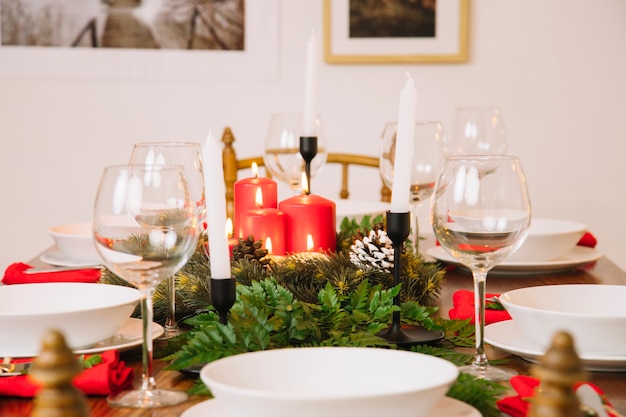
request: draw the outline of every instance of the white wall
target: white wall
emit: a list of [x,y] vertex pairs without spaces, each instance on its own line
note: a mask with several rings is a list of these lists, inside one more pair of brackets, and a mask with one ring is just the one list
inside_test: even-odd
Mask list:
[[[622,0],[509,0],[505,1],[473,0],[471,7],[471,57],[469,63],[448,65],[320,65],[318,103],[332,151],[377,153],[379,136],[386,121],[396,118],[398,95],[408,69],[415,79],[419,95],[419,118],[442,120],[448,128],[454,106],[473,104],[501,106],[509,131],[509,152],[521,156],[527,174],[535,216],[565,218],[586,222],[599,241],[597,248],[626,270],[626,247],[623,236],[626,231],[626,95],[626,3]],[[311,27],[322,34],[322,2],[318,0],[282,0],[279,74],[274,82],[171,82],[0,78],[0,206],[0,269],[15,261],[26,261],[53,243],[45,231],[50,225],[91,219],[92,198],[103,166],[126,162],[133,142],[152,140],[203,140],[210,125],[220,133],[225,125],[233,128],[240,157],[262,153],[263,138],[271,112],[302,110],[304,48]],[[353,175],[353,197],[374,199],[369,182],[378,180],[374,174]],[[315,180],[316,191],[334,197],[338,189],[328,169]]]

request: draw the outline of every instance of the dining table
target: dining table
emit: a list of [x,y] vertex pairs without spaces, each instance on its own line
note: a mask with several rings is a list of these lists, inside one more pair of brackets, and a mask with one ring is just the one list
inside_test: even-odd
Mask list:
[[[626,273],[613,262],[605,257],[601,257],[597,261],[568,270],[548,271],[529,273],[525,271],[517,273],[498,273],[497,269],[490,273],[487,282],[487,293],[501,293],[518,288],[543,285],[566,284],[603,284],[626,285]],[[87,403],[92,417],[169,417],[180,416],[190,407],[208,399],[206,396],[191,395],[187,401],[177,405],[161,408],[148,409],[114,408],[107,403],[106,397],[87,397]],[[588,371],[587,380],[603,390],[616,410],[626,416],[626,366],[619,371],[604,370],[600,371]],[[459,289],[473,290],[472,277],[468,270],[452,265],[448,265],[437,303],[441,316],[447,318],[448,311],[453,307],[452,295]],[[188,390],[193,386],[197,375],[165,370],[167,362],[156,359],[154,367],[158,388]],[[21,417],[30,415],[33,408],[33,400],[28,398],[0,397],[0,417]],[[533,364],[509,352],[487,345],[486,352],[489,359],[507,359],[506,366],[515,368],[521,375],[528,375]],[[135,370],[135,387],[139,384],[141,376],[141,349],[136,347],[121,352],[121,359]],[[155,352],[164,347],[164,342],[155,340]],[[514,395],[513,390],[507,395]]]

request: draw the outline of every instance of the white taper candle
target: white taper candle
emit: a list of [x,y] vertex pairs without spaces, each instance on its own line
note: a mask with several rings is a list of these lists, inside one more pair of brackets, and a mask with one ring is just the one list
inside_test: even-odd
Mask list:
[[396,142],[391,207],[391,212],[400,213],[409,212],[409,205],[412,167],[411,167],[413,152],[417,102],[417,94],[413,79],[407,71],[407,80],[403,88],[400,93]]
[[316,136],[315,122],[317,113],[316,110],[316,93],[317,77],[318,55],[318,49],[314,31],[312,28],[307,45],[306,56],[305,79],[304,110],[303,108],[303,125],[302,136]]
[[202,149],[202,155],[204,163],[204,167],[207,213],[209,245],[211,277],[215,279],[226,279],[231,278],[230,256],[229,252],[228,239],[225,232],[226,217],[225,185],[224,180],[222,160],[222,150],[219,141],[214,136],[211,130],[210,130]]

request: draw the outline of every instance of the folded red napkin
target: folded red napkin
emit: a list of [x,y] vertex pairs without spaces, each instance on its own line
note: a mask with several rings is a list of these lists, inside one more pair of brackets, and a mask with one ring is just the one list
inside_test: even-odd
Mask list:
[[[499,410],[512,417],[525,417],[529,409],[530,405],[529,399],[535,394],[535,388],[539,386],[540,382],[536,377],[518,375],[511,378],[510,382],[518,395],[503,398],[497,401],[497,406]],[[612,406],[601,389],[593,384],[586,382],[581,382],[574,385],[574,390],[583,384],[587,384],[599,394],[603,402],[604,408],[610,417],[622,417]]]
[[577,245],[581,246],[585,246],[588,247],[595,248],[596,244],[597,244],[597,240],[594,235],[588,232],[586,232],[581,238],[578,242]]
[[33,267],[24,263],[13,263],[6,268],[2,283],[7,285],[14,284],[39,283],[52,282],[79,282],[94,283],[100,281],[100,269],[86,269],[66,271],[46,272],[42,272],[30,274],[26,274],[25,271]]
[[[471,322],[474,323],[474,292],[466,290],[458,290],[453,295],[453,307],[449,312],[449,317],[452,319],[471,319]],[[490,308],[489,303],[487,303],[485,311],[485,324],[489,324],[505,320],[511,319],[511,317],[507,311]],[[500,294],[488,293],[487,292],[486,297],[487,300]]]
[[[90,368],[83,370],[74,380],[74,385],[87,395],[100,396],[105,396],[119,392],[131,386],[133,382],[133,369],[126,366],[124,362],[119,360],[119,351],[112,350],[101,353],[102,362]],[[28,375],[14,376],[0,377],[0,396],[30,397],[34,397],[40,388],[39,384]]]

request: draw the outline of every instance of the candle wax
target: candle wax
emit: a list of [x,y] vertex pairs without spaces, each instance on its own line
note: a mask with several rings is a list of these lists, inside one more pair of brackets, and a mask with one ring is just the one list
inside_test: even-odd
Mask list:
[[[234,183],[233,195],[234,201],[234,223],[235,237],[247,237],[241,234],[241,231],[239,218],[244,211],[260,208],[277,208],[277,183],[271,179],[264,177],[253,177],[242,179]],[[256,193],[260,187],[262,194],[262,204],[258,205],[256,201]]]
[[318,195],[310,194],[303,194],[305,195],[296,196],[289,198],[279,203],[279,209],[287,216],[286,235],[287,242],[286,249],[288,253],[306,252],[312,250],[306,246],[308,235],[311,235],[314,244],[313,251],[330,251],[334,252],[336,249],[336,232],[335,203]]
[[318,51],[317,44],[314,32],[312,28],[307,45],[305,75],[305,86],[302,135],[308,137],[317,136],[315,127],[316,115],[316,95]]
[[284,213],[274,208],[267,208],[263,209],[249,210],[241,213],[240,220],[240,229],[244,239],[252,235],[255,241],[262,240],[264,247],[268,237],[272,240],[272,253],[278,255],[284,255],[286,251],[285,241],[286,243],[286,218]]
[[407,80],[400,94],[398,122],[396,141],[396,148],[394,166],[394,172],[392,189],[391,212],[401,213],[405,212],[409,212],[410,191],[411,181],[413,149],[417,100],[417,95],[413,80],[407,73]]
[[208,232],[208,250],[210,259],[211,277],[215,279],[231,279],[230,256],[230,252],[225,231],[226,215],[225,186],[223,172],[221,144],[210,131],[205,143],[202,153],[205,171],[205,179],[207,210]]

